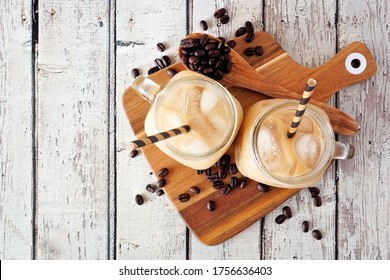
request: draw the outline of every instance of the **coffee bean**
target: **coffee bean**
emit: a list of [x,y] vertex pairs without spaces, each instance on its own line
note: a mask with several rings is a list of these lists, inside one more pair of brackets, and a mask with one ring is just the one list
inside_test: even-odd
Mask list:
[[171,61],[169,57],[170,56],[164,55],[162,58],[163,63],[164,67],[166,67],[170,65],[171,65]]
[[315,197],[319,195],[320,194],[320,190],[316,187],[310,187],[307,189],[309,189],[311,196],[311,197]]
[[183,54],[180,59],[181,59],[182,63],[188,66],[189,64],[189,56],[188,56],[184,54]]
[[209,44],[205,45],[205,49],[206,51],[210,51],[215,49],[217,48],[217,44],[213,43],[207,43]]
[[214,69],[210,67],[207,67],[203,69],[202,72],[204,74],[208,76],[210,76],[212,73],[213,75]]
[[258,189],[263,192],[268,192],[270,188],[268,185],[264,184],[259,182],[258,185]]
[[209,41],[209,38],[207,34],[205,34],[201,36],[200,40],[200,44],[201,46],[205,46]]
[[318,240],[321,240],[322,238],[322,233],[318,230],[313,230],[312,233],[313,237]]
[[135,68],[133,68],[131,72],[132,77],[135,78],[140,75],[139,69]]
[[169,170],[167,168],[163,168],[158,171],[158,176],[161,178],[166,178],[169,173]]
[[230,21],[230,17],[229,16],[225,14],[226,15],[223,15],[220,19],[220,21],[222,24],[226,24]]
[[170,77],[174,77],[178,72],[174,69],[173,68],[169,68],[167,71],[167,73]]
[[214,50],[210,50],[208,53],[208,55],[211,59],[211,57],[216,57],[220,55],[220,51],[215,49]]
[[142,195],[138,194],[135,196],[135,200],[138,205],[142,205],[144,203],[144,199],[143,199]]
[[208,29],[208,25],[206,21],[205,20],[201,20],[200,22],[200,26],[202,30],[206,31]]
[[159,189],[156,191],[156,195],[159,196],[165,195],[163,194],[165,193],[163,189]]
[[207,177],[207,181],[211,182],[212,183],[213,183],[219,180],[219,178],[218,174],[212,174]]
[[309,222],[308,221],[304,221],[303,223],[302,221],[302,231],[306,233],[307,231],[308,233],[309,227]]
[[225,179],[227,174],[226,169],[224,166],[219,166],[218,174],[219,178]]
[[148,75],[150,75],[159,71],[160,70],[159,67],[155,66],[151,68],[148,70]]
[[214,71],[213,78],[216,80],[221,80],[223,78],[224,74],[222,71],[218,70],[215,72]]
[[163,59],[156,58],[154,61],[155,65],[160,69],[163,69],[164,68],[164,64],[162,60]]
[[223,72],[224,71],[225,73],[229,73],[231,70],[232,65],[230,61],[229,60],[225,61]]
[[244,179],[243,178],[240,182],[239,188],[240,186],[241,190],[243,188],[247,185],[247,181]]
[[157,44],[157,48],[160,52],[164,52],[165,50],[166,49],[164,44],[160,42]]
[[201,192],[199,188],[195,186],[192,186],[192,188],[191,186],[189,190],[194,193],[197,194],[199,194]]
[[212,172],[212,168],[211,167],[205,170],[205,174],[206,176],[210,176]]
[[221,37],[220,38],[219,36],[220,40],[217,45],[217,49],[222,49],[225,45],[225,40],[226,42],[225,38]]
[[155,186],[151,184],[147,184],[146,186],[146,190],[151,193],[155,193],[156,191],[156,187]]
[[234,40],[230,40],[226,43],[230,48],[234,48],[236,46],[236,42]]
[[220,189],[224,187],[226,185],[222,182],[224,181],[218,180],[214,182],[213,183],[213,188],[216,189]]
[[166,184],[166,180],[165,179],[161,179],[157,181],[156,186],[159,188],[163,188]]
[[137,151],[139,150],[132,150],[130,153],[130,157],[133,158],[137,156],[139,152]]
[[244,55],[251,56],[252,56],[256,54],[255,48],[251,47],[247,47],[249,48],[246,48],[244,52],[246,54]]
[[255,34],[252,32],[251,32],[247,34],[245,40],[248,44],[249,43],[253,41],[255,37]]
[[238,37],[244,35],[247,31],[245,27],[241,27],[237,29],[235,33],[235,36]]
[[228,185],[224,185],[226,186],[222,189],[221,193],[224,195],[228,195],[229,194],[231,190],[231,186],[227,184]]
[[183,203],[183,202],[187,202],[190,198],[190,195],[187,193],[183,193],[178,196],[178,200]]
[[285,218],[291,218],[292,216],[292,212],[290,207],[286,206],[285,207],[284,206],[282,210],[283,214],[287,217]]
[[199,62],[199,58],[195,56],[191,56],[190,58],[189,56],[189,63],[192,64],[198,64]]
[[196,70],[197,66],[193,64],[189,64],[189,68],[194,71]]
[[246,20],[245,25],[246,31],[249,33],[253,33],[254,31],[254,27],[252,23],[253,22],[247,21]]
[[194,54],[195,54],[196,57],[201,57],[205,55],[206,53],[207,52],[203,49],[200,48],[196,49]]
[[191,48],[195,46],[196,44],[196,40],[191,38],[185,38],[180,41],[180,46],[183,48]]
[[322,205],[322,201],[321,197],[317,196],[313,198],[314,202],[314,204],[316,207],[320,207]]
[[256,55],[259,56],[263,55],[263,47],[261,46],[256,46],[255,49]]
[[221,158],[221,165],[226,166],[230,163],[231,159],[231,156],[227,154],[224,154]]
[[286,219],[286,216],[282,214],[280,215],[275,218],[275,222],[278,224],[282,224]]
[[231,163],[230,165],[229,163],[228,169],[230,174],[233,175],[237,174],[238,171],[237,166],[235,163]]
[[230,183],[229,183],[232,188],[234,188],[238,186],[239,184],[238,178],[236,176],[232,176],[230,179]]
[[219,19],[220,18],[224,15],[226,14],[226,10],[225,8],[221,8],[217,10],[216,10],[214,14],[214,17]]
[[211,200],[209,201],[208,201],[207,205],[207,209],[210,211],[214,211],[216,209],[215,202]]
[[204,170],[197,170],[197,174],[200,175],[204,173]]

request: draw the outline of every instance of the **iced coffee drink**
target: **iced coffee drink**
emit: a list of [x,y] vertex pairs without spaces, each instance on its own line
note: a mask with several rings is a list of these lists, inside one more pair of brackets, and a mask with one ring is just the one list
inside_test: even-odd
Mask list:
[[230,146],[234,140],[242,121],[242,108],[236,99],[222,86],[218,83],[202,75],[189,71],[183,71],[178,74],[165,86],[159,89],[155,99],[145,121],[145,132],[149,135],[168,130],[184,125],[189,125],[191,129],[188,133],[173,137],[157,143],[156,144],[164,153],[181,163],[195,169],[206,169],[213,165],[226,151]]
[[288,138],[287,133],[298,105],[298,101],[274,99],[259,102],[255,104],[248,110],[236,142],[236,157],[237,167],[243,175],[260,182],[273,186],[297,188],[311,186],[321,180],[323,174],[333,158],[348,158],[352,156],[354,150],[351,146],[335,142],[333,131],[328,118],[324,111],[313,105],[309,105],[299,124],[297,132],[293,138]]

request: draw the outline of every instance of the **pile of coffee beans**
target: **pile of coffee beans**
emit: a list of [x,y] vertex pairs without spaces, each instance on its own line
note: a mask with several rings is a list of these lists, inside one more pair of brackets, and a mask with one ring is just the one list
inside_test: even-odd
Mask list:
[[230,72],[231,68],[231,63],[229,59],[229,53],[231,49],[225,42],[225,38],[213,38],[206,34],[203,34],[201,38],[197,39],[193,38],[185,38],[180,41],[181,56],[180,59],[189,69],[213,78],[219,81],[226,74]]
[[[220,190],[222,195],[227,195],[231,193],[234,189],[243,188],[247,185],[247,178],[239,174],[236,164],[233,162],[231,162],[231,156],[228,154],[224,154],[213,166],[205,170],[196,170],[196,174],[206,176],[207,180],[211,185],[215,189]],[[210,211],[214,211],[216,208],[216,203],[213,201],[209,201],[207,204],[207,209]]]
[[[165,194],[165,193],[163,189],[167,183],[166,178],[167,177],[169,173],[169,169],[165,167],[160,169],[157,173],[160,179],[154,184],[148,183],[145,188],[147,192],[156,194],[157,196],[161,196]],[[138,193],[135,197],[135,200],[137,205],[141,205],[144,203],[144,199],[142,195]]]

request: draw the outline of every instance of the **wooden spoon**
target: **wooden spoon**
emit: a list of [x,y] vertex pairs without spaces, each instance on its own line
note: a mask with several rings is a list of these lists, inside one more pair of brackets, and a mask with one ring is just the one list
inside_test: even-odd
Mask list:
[[[243,88],[262,93],[272,98],[291,99],[301,100],[301,94],[294,92],[274,83],[259,73],[253,68],[238,54],[232,49],[229,54],[229,59],[232,64],[231,71],[223,77],[220,81],[222,83],[229,86]],[[357,121],[342,111],[327,104],[313,99],[309,102],[319,107],[327,113],[334,131],[337,133],[345,135],[354,135],[358,129]],[[187,36],[186,38],[198,39],[205,34],[199,33],[194,33]],[[182,53],[181,47],[179,47],[179,57],[181,57]],[[218,39],[210,35],[207,35],[211,38],[218,40]],[[304,89],[306,85],[302,85],[302,89]]]

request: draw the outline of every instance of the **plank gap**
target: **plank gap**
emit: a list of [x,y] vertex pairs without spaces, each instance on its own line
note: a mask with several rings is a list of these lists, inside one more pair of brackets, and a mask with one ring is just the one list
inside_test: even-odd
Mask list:
[[31,102],[32,116],[31,123],[32,131],[31,135],[32,147],[32,190],[31,188],[32,196],[31,200],[32,206],[32,258],[33,260],[37,259],[38,227],[38,216],[37,211],[38,205],[37,195],[38,191],[37,189],[38,185],[37,183],[38,179],[37,168],[38,161],[37,154],[37,149],[38,145],[37,140],[37,112],[36,108],[37,86],[37,71],[38,53],[39,31],[39,0],[32,0],[31,5],[32,5],[31,14],[32,31],[31,36],[31,64],[32,70],[31,83],[32,91]]
[[116,151],[116,129],[117,131],[116,122],[117,109],[116,98],[116,50],[117,52],[116,43],[116,0],[109,0],[109,6],[110,10],[109,15],[109,44],[108,71],[109,75],[108,92],[109,95],[108,100],[108,143],[109,147],[108,160],[108,185],[109,189],[108,198],[108,215],[109,219],[108,228],[108,258],[116,261],[117,223],[117,172],[116,168],[117,164]]

